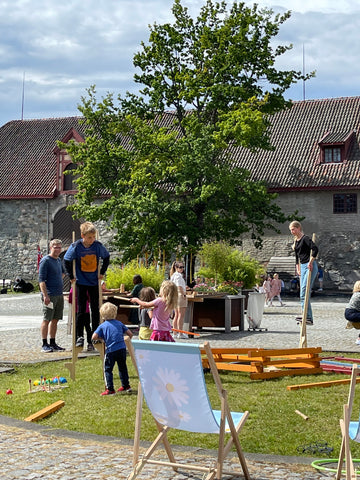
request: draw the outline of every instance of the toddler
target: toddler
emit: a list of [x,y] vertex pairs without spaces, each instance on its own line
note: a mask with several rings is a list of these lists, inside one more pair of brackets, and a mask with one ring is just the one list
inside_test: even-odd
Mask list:
[[[153,317],[153,308],[146,308],[142,307],[140,311],[140,319],[139,340],[148,340],[151,338],[152,330],[150,327],[152,317]],[[143,287],[140,293],[140,300],[146,302],[150,302],[156,299],[156,295],[155,290],[151,287]]]
[[131,338],[133,336],[130,330],[116,318],[117,312],[117,306],[109,302],[105,302],[100,309],[100,314],[102,322],[95,331],[92,336],[93,341],[101,340],[105,342],[104,374],[106,386],[106,390],[100,395],[112,395],[116,393],[114,388],[113,377],[113,370],[115,363],[117,363],[122,386],[117,391],[121,393],[131,393],[132,390],[129,383],[129,379],[126,361],[126,346],[124,340],[124,333]]

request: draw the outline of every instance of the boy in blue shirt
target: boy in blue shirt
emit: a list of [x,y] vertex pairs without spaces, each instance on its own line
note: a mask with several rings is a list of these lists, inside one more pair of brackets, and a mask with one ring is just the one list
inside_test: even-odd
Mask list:
[[[92,333],[99,326],[99,279],[102,279],[108,267],[110,259],[110,255],[107,249],[96,238],[96,229],[94,225],[88,221],[80,225],[81,239],[71,244],[64,257],[65,268],[72,282],[76,280],[78,304],[78,315],[76,329],[76,334],[77,338],[76,345],[80,347],[84,345],[84,327],[86,319],[86,305],[89,296],[92,322]],[[76,269],[76,278],[74,280],[72,263],[75,260]],[[99,268],[100,257],[103,261],[99,273]]]
[[92,336],[92,340],[95,341],[102,339],[105,343],[104,373],[106,390],[100,394],[103,396],[115,394],[113,379],[113,370],[115,363],[117,363],[122,386],[117,391],[121,393],[131,393],[132,390],[129,383],[129,377],[126,362],[126,346],[124,340],[124,334],[131,338],[133,336],[131,332],[123,323],[116,319],[117,313],[117,306],[109,302],[105,302],[102,306],[100,310],[101,319],[105,321],[100,324]]

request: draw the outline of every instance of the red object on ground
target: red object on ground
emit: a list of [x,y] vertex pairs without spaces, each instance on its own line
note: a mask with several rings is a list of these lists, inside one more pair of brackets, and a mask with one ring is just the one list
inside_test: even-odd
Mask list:
[[9,388],[6,392],[7,395],[12,394],[13,394],[13,391],[10,389]]

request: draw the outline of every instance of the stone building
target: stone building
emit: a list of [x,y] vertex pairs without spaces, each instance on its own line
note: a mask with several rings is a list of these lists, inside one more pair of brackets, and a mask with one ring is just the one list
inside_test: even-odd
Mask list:
[[[0,285],[2,279],[14,280],[17,275],[27,280],[37,280],[38,247],[42,255],[47,254],[49,241],[53,238],[61,238],[65,249],[71,244],[74,231],[76,239],[80,238],[80,220],[73,219],[71,211],[67,210],[67,206],[73,202],[74,187],[72,175],[64,175],[65,171],[73,169],[73,165],[67,153],[57,148],[57,141],[61,140],[66,142],[72,139],[79,142],[83,141],[85,134],[85,127],[79,117],[8,122],[0,130]],[[109,233],[100,225],[100,238],[105,244],[109,244]]]
[[[274,151],[261,151],[253,153],[241,148],[233,150],[234,162],[252,172],[253,179],[266,181],[270,192],[278,193],[278,201],[286,215],[298,211],[298,215],[305,218],[302,222],[306,234],[315,233],[320,250],[320,259],[325,271],[324,288],[351,289],[354,281],[360,278],[360,229],[357,197],[360,186],[360,157],[359,140],[360,118],[360,97],[342,98],[294,102],[291,109],[278,113],[272,117],[271,137]],[[86,128],[79,117],[54,119],[13,121],[0,127],[0,277],[13,279],[19,275],[28,280],[37,279],[37,250],[39,246],[43,254],[47,253],[48,241],[56,236],[63,240],[65,248],[71,243],[72,230],[79,236],[79,220],[73,220],[71,213],[66,208],[73,200],[74,188],[71,175],[64,175],[64,171],[73,169],[71,158],[57,147],[57,141],[61,139],[65,143],[71,139],[82,142],[86,134]],[[241,247],[266,265],[272,257],[286,257],[292,255],[292,241],[287,224],[280,226],[281,233],[266,232],[263,250],[255,250],[251,242],[245,238]],[[110,233],[100,226],[100,239],[110,248]]]
[[[272,143],[275,148],[272,152],[261,151],[256,154],[243,150],[235,152],[237,164],[251,170],[253,179],[266,181],[269,191],[278,193],[278,201],[285,213],[290,214],[297,210],[299,216],[305,217],[302,223],[304,231],[309,235],[316,234],[316,241],[319,247],[319,259],[324,269],[324,287],[348,291],[352,289],[353,283],[360,278],[360,227],[358,205],[358,195],[360,187],[360,151],[359,146],[360,124],[360,97],[341,98],[295,102],[290,110],[277,113],[272,119]],[[292,255],[292,239],[287,224],[282,226],[280,235],[268,231],[264,241],[264,248],[256,253],[249,241],[244,241],[244,249],[266,264],[273,255],[279,257]]]

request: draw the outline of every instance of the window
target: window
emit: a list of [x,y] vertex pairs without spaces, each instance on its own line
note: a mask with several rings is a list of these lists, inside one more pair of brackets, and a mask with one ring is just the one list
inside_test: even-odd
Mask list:
[[76,165],[74,164],[70,164],[65,168],[63,177],[64,179],[64,186],[63,190],[69,191],[70,190],[76,190],[76,186],[74,182],[75,177],[71,172],[70,174],[71,171],[76,169]]
[[333,213],[357,213],[357,194],[335,194],[333,198]]
[[324,147],[324,163],[339,163],[342,161],[341,156],[341,148],[339,147]]

